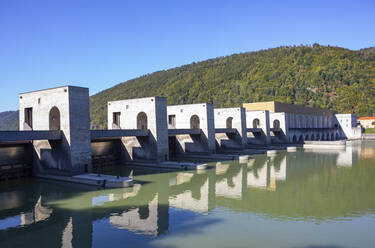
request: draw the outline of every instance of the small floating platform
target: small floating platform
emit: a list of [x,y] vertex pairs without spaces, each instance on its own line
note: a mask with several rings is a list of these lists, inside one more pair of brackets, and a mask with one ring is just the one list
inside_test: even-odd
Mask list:
[[183,160],[184,159],[201,159],[209,161],[228,160],[238,160],[239,156],[238,154],[211,154],[189,153],[186,153],[179,155],[175,158]]
[[275,156],[277,154],[278,150],[268,150],[267,152],[267,156]]
[[174,169],[182,170],[180,169],[189,170],[203,170],[207,168],[207,164],[205,163],[182,162],[170,161],[158,162],[160,163],[145,161],[131,161],[133,162],[128,162],[127,164],[135,166],[153,167],[157,168]]
[[166,161],[161,163],[162,166],[169,166],[172,168],[181,168],[191,170],[195,170],[193,169],[199,170],[203,170],[207,168],[207,164],[205,163],[201,163],[183,162]]
[[337,141],[305,141],[305,143],[303,146],[303,148],[308,149],[345,149],[346,145],[346,141],[344,140],[341,140]]
[[221,154],[229,155],[238,154],[239,156],[244,155],[251,155],[260,154],[264,154],[266,153],[266,149],[256,149],[248,148],[250,149],[234,150],[225,150],[220,153]]
[[83,184],[102,187],[109,188],[124,188],[133,186],[133,179],[128,177],[124,177],[109,175],[89,173],[85,173],[87,174],[82,174],[74,176],[69,176],[47,175],[36,175],[37,177],[46,179],[63,181]]
[[79,180],[88,181],[102,181],[102,186],[108,188],[123,188],[133,186],[133,179],[128,177],[124,177],[109,175],[99,174],[90,173],[86,174],[83,174],[75,176],[72,177]]
[[249,155],[243,155],[239,156],[239,163],[247,163],[250,157]]
[[297,151],[297,147],[295,146],[288,146],[287,148],[287,152],[296,152]]

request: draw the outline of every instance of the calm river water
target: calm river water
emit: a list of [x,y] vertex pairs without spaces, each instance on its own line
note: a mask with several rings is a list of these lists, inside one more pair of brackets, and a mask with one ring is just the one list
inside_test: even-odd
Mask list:
[[257,155],[247,161],[221,162],[210,163],[210,169],[200,172],[184,171],[182,172],[120,167],[106,169],[105,173],[116,175],[128,175],[132,173],[137,182],[133,188],[104,190],[79,185],[33,179],[15,181],[0,184],[0,247],[185,247],[289,247],[330,248],[353,247],[375,247],[375,142],[351,142],[344,151],[329,150],[299,151],[295,153],[281,152],[275,156]]

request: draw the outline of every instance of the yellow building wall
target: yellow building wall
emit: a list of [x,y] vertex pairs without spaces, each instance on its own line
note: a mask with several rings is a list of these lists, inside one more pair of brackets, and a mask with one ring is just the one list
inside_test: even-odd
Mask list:
[[273,101],[269,101],[271,102],[263,102],[247,103],[243,103],[243,109],[244,107],[246,111],[258,111],[267,110],[271,112],[275,112],[275,102]]
[[316,115],[331,116],[336,113],[335,112],[331,110],[325,109],[313,108],[302,106],[304,105],[289,104],[273,101],[269,101],[271,102],[266,102],[244,103],[243,106],[247,111],[267,110],[271,112],[282,112],[298,114],[311,115]]

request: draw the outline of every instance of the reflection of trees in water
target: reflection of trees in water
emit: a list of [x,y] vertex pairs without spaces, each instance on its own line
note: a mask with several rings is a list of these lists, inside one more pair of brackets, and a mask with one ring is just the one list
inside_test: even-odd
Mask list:
[[[27,211],[23,211],[19,214],[12,216],[8,216],[4,219],[0,218],[0,227],[4,222],[4,226],[8,226],[10,228],[21,227],[43,221],[47,220],[51,215],[53,211],[53,210],[49,208],[42,205],[42,196],[39,196],[34,207],[31,207],[31,209],[27,209]],[[11,224],[6,225],[7,219],[10,219],[8,218],[19,219],[20,221],[19,223],[15,222]]]
[[260,156],[255,159],[254,162],[251,167],[247,169],[247,173],[253,173],[253,174],[255,178],[259,178],[259,170],[263,169],[264,166],[267,166],[267,162],[268,158],[265,156]]
[[[0,232],[0,247],[20,244],[17,240],[20,236],[25,237],[23,243],[31,240],[29,233],[39,236],[46,236],[45,244],[55,244],[65,240],[71,243],[78,239],[91,245],[91,223],[108,219],[112,216],[121,217],[125,220],[133,221],[131,226],[132,230],[141,230],[141,223],[148,226],[154,223],[157,229],[156,234],[164,233],[169,227],[169,206],[184,207],[188,210],[195,211],[208,211],[213,203],[218,207],[224,207],[238,211],[263,214],[273,218],[283,219],[324,220],[328,219],[355,216],[371,212],[375,209],[375,200],[371,196],[375,194],[375,167],[367,160],[359,160],[350,168],[336,167],[337,154],[321,154],[306,152],[302,153],[281,153],[271,159],[262,155],[254,157],[249,166],[228,162],[229,166],[217,175],[213,169],[202,174],[192,173],[188,175],[174,173],[163,173],[151,175],[145,175],[139,178],[145,183],[132,189],[100,190],[89,190],[85,188],[65,186],[67,184],[39,183],[32,187],[20,186],[14,190],[20,192],[16,194],[19,199],[12,201],[12,208],[5,211],[0,211],[0,219],[27,211],[34,208],[39,221],[22,228],[17,228],[4,232]],[[279,182],[275,191],[261,190],[255,187],[248,187],[248,175],[254,175],[254,178],[260,178],[264,169],[268,167],[267,177],[272,177],[272,169],[277,172],[283,172],[284,158],[286,162],[287,180]],[[226,180],[228,191],[233,193],[232,186],[242,185],[239,198],[231,199],[225,195],[215,196],[215,184]],[[111,195],[111,200],[93,208],[92,203],[92,198],[103,195]],[[171,205],[170,201],[178,197],[181,205]],[[155,210],[151,208],[150,203],[157,197]],[[85,233],[75,236],[77,230],[86,230]],[[168,184],[174,177],[178,183],[172,185]],[[157,212],[156,224],[152,217]],[[238,176],[242,171],[244,176]]]
[[141,206],[138,208],[138,212],[140,219],[147,219],[149,216],[149,206]]
[[216,174],[216,182],[226,179],[229,187],[233,187],[235,183],[233,180],[234,176],[235,178],[241,170],[242,166],[239,166],[237,161],[233,162],[234,161],[228,161],[224,162],[219,162],[221,163],[228,164],[228,166],[227,170],[223,173]]
[[[337,154],[318,154],[305,152],[297,155],[291,154],[286,155],[287,180],[279,182],[276,191],[266,191],[255,188],[248,188],[244,193],[241,201],[223,201],[216,199],[217,206],[223,206],[244,211],[254,212],[269,215],[273,217],[282,218],[319,219],[328,218],[337,218],[341,216],[351,216],[359,213],[374,212],[375,206],[375,201],[369,195],[375,194],[375,166],[369,166],[368,162],[362,161],[358,161],[353,168],[344,168],[336,166]],[[257,175],[265,163],[265,158],[260,157],[256,157],[253,166],[246,172]],[[280,167],[284,155],[277,155],[270,166]]]
[[[153,199],[158,195],[160,200],[155,207],[157,214],[156,218],[151,220],[156,228],[154,234],[164,233],[168,228],[169,219],[168,208],[168,187],[160,188],[149,185],[142,187],[138,190],[136,195],[131,195],[130,189],[98,190],[92,187],[82,187],[78,185],[74,185],[58,183],[43,183],[37,182],[33,188],[38,190],[42,197],[34,196],[24,193],[29,191],[27,187],[20,186],[19,201],[28,205],[21,209],[29,209],[31,198],[36,200],[32,223],[23,228],[16,228],[10,229],[5,232],[0,232],[0,247],[17,247],[22,246],[28,242],[29,232],[38,237],[43,237],[43,243],[48,247],[52,247],[60,243],[64,247],[91,247],[92,225],[96,220],[105,220],[114,215],[128,212],[135,209],[139,220],[146,220],[150,215],[150,210],[147,204],[150,198]],[[108,195],[109,201],[104,203],[99,206],[92,207],[92,199],[102,195]],[[113,197],[124,194],[130,197],[124,199]],[[50,199],[47,207],[41,201],[46,198]],[[18,237],[23,236],[22,242]],[[2,236],[7,235],[7,240]],[[21,208],[14,210],[19,212]],[[135,217],[132,220],[136,222]]]
[[169,196],[178,195],[188,190],[191,191],[191,194],[194,199],[199,200],[201,199],[201,187],[206,183],[207,179],[207,174],[194,174],[194,176],[188,182],[178,185],[170,187],[169,192],[170,192]]
[[219,173],[216,173],[215,188],[215,193],[216,197],[223,197],[231,199],[237,199],[241,198],[243,189],[243,184],[244,172],[245,168],[240,164],[236,161],[237,162],[228,162],[228,167],[224,174],[220,169],[221,163],[217,163],[216,168],[219,166]]
[[113,226],[120,229],[126,229],[130,231],[144,234],[155,235],[159,234],[160,229],[158,227],[158,219],[162,220],[163,216],[159,214],[163,213],[159,210],[158,201],[158,195],[155,195],[154,199],[146,206],[140,206],[139,208],[133,209],[128,210],[116,215],[109,216],[109,223]]

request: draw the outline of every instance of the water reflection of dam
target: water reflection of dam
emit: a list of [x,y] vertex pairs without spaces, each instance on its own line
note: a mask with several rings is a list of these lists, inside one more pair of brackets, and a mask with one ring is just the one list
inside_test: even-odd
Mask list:
[[156,195],[146,207],[142,208],[138,208],[127,211],[120,214],[109,217],[109,221],[114,227],[122,229],[126,229],[133,232],[139,232],[145,234],[158,235],[158,225],[157,227],[158,221],[158,196]]
[[242,166],[238,166],[234,167],[229,163],[222,162],[218,162],[216,165],[215,195],[224,197],[237,199],[241,199],[243,191],[243,180],[245,175],[243,174],[245,170],[243,170]]
[[348,145],[344,148],[346,149],[328,150],[316,149],[308,149],[307,152],[319,154],[330,154],[335,155],[337,155],[332,157],[336,159],[336,164],[337,166],[346,167],[350,167],[357,162],[359,157],[361,153],[361,148],[360,146],[356,146],[350,143],[348,143]]
[[[0,229],[8,229],[7,241],[11,243],[17,243],[17,234],[25,233],[34,225],[49,227],[39,229],[46,232],[57,219],[63,219],[59,226],[55,226],[57,236],[49,238],[51,243],[60,241],[64,247],[71,247],[77,244],[81,245],[85,243],[84,239],[90,239],[93,226],[102,221],[109,223],[112,227],[146,235],[158,235],[168,230],[169,216],[168,211],[170,207],[201,213],[206,213],[210,210],[215,208],[215,197],[223,197],[240,199],[248,186],[257,187],[265,181],[269,181],[267,172],[270,167],[270,162],[266,160],[262,161],[263,166],[258,166],[255,171],[256,164],[249,170],[247,163],[239,166],[231,164],[218,164],[217,170],[210,170],[202,174],[190,172],[182,172],[163,175],[153,187],[146,185],[136,184],[133,188],[117,190],[113,190],[106,194],[101,191],[94,191],[81,195],[76,193],[76,185],[69,192],[57,193],[60,186],[51,187],[45,183],[41,184],[37,193],[35,191],[30,197],[29,192],[16,191],[8,204],[0,204],[8,210],[13,210],[17,215],[0,216]],[[58,210],[54,210],[53,203],[51,208],[43,202],[56,202]],[[59,207],[61,196],[64,200],[64,206]],[[35,199],[33,203],[26,201],[25,197]],[[20,221],[10,221],[19,217]],[[84,240],[77,240],[77,236]],[[13,230],[10,236],[9,229]],[[85,246],[90,247],[91,242]]]
[[[355,163],[361,150],[348,147],[348,150],[331,153],[310,151],[304,153],[304,158],[292,153],[283,152],[273,157],[261,156],[241,162],[220,162],[212,169],[200,174],[195,172],[179,172],[155,174],[145,178],[153,178],[152,183],[140,183],[129,189],[91,191],[72,185],[63,187],[59,184],[38,182],[36,188],[18,186],[0,194],[0,247],[21,245],[18,236],[22,235],[24,240],[32,240],[34,235],[46,237],[44,241],[46,245],[60,243],[65,247],[92,247],[93,230],[104,223],[116,229],[138,234],[155,236],[167,232],[170,227],[170,211],[175,208],[200,214],[207,214],[217,206],[251,212],[282,216],[306,215],[318,218],[326,216],[341,216],[356,210],[361,206],[366,207],[370,202],[362,199],[354,204],[348,199],[356,199],[360,191],[347,188],[343,199],[343,186],[350,176],[357,176],[356,171],[352,169],[353,173],[348,175],[347,170],[339,167]],[[336,184],[332,185],[328,196],[316,194],[324,184],[332,183],[320,173],[325,169],[334,176]],[[332,209],[332,201],[342,201],[342,209]],[[8,199],[5,203],[2,199]]]
[[[51,214],[53,210],[49,208],[42,205],[42,197],[40,196],[37,201],[34,207],[31,209],[16,215],[7,217],[5,219],[1,220],[0,221],[0,230],[14,227],[21,226],[21,227],[39,222],[48,219]],[[7,198],[2,198],[5,199]]]

